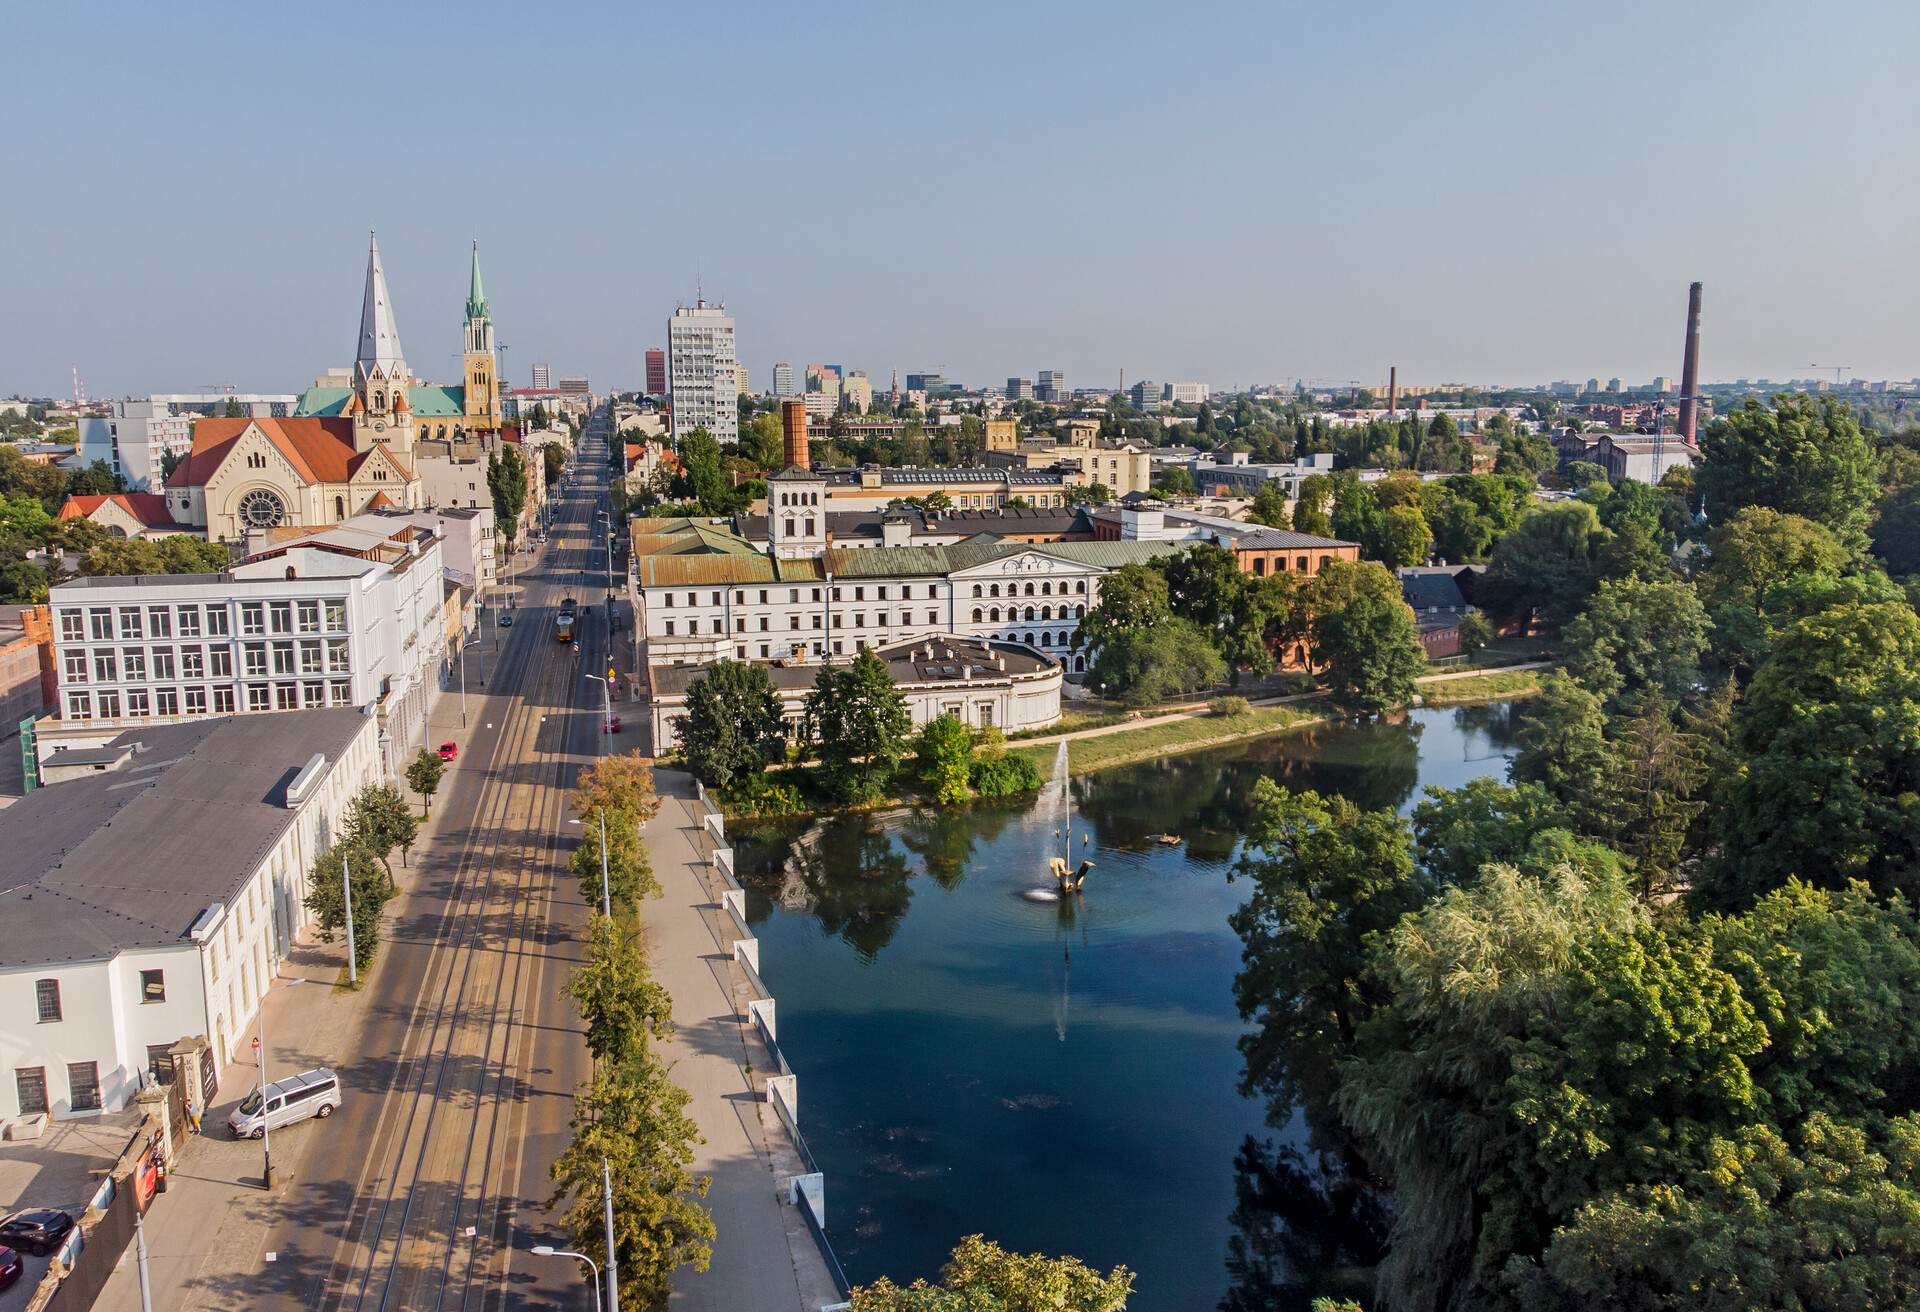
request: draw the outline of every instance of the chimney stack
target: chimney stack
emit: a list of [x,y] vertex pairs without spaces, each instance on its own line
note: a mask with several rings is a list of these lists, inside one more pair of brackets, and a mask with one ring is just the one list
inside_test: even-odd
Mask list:
[[1690,284],[1688,310],[1679,413],[1679,434],[1688,445],[1696,444],[1698,358],[1702,284],[1696,281]]
[[783,432],[785,464],[804,470],[810,470],[810,455],[808,446],[806,405],[804,399],[789,399],[781,401],[781,419]]
[[1389,418],[1395,417],[1397,412],[1397,366],[1390,366],[1388,405]]

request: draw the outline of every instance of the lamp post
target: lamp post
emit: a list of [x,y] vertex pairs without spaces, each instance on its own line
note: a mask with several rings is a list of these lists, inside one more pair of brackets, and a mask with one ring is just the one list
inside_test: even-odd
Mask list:
[[[266,994],[263,990],[259,997],[258,1043],[259,1047],[258,1067],[262,1101],[261,1112],[263,1155],[263,1188],[270,1191],[272,1186],[271,1145],[271,1101],[268,1095],[267,1063],[268,1057],[265,1028]],[[349,952],[352,952],[351,934],[349,936]]]
[[617,1282],[617,1260],[615,1249],[613,1210],[609,1164],[603,1156],[603,1193],[606,1255],[608,1312],[619,1312],[619,1294]]
[[585,1263],[591,1273],[591,1286],[593,1294],[595,1312],[600,1312],[601,1305],[599,1279],[600,1275],[598,1266],[587,1255],[569,1250],[560,1250],[550,1245],[536,1245],[530,1251],[535,1255],[557,1257],[570,1257]]
[[351,862],[344,851],[342,857],[342,880],[350,983],[357,987],[357,953],[355,940],[350,875]]

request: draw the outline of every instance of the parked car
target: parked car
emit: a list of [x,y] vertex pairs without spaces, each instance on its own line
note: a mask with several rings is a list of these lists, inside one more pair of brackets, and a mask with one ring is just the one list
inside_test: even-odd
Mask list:
[[24,1269],[24,1262],[16,1251],[0,1246],[0,1289],[6,1289],[18,1280]]
[[311,1118],[325,1119],[341,1104],[341,1094],[339,1078],[330,1068],[318,1068],[253,1090],[229,1116],[228,1125],[236,1138],[261,1138],[269,1128],[276,1129]]
[[58,1247],[75,1225],[74,1218],[66,1212],[55,1209],[30,1209],[13,1214],[0,1224],[0,1239],[12,1247],[22,1249],[37,1256],[47,1253]]
[[441,744],[438,750],[439,757],[444,761],[453,761],[457,759],[459,750],[456,742],[448,741]]
[[498,619],[498,625],[504,627],[512,627],[514,621],[511,613],[502,613]]
[[615,714],[607,716],[606,725],[606,732],[612,734],[621,732],[621,721],[619,715]]

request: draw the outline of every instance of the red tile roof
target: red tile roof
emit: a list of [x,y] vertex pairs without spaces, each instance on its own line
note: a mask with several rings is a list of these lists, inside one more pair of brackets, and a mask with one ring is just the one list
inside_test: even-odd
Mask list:
[[195,423],[192,450],[167,480],[168,487],[203,486],[224,461],[236,440],[251,426],[257,426],[308,483],[344,483],[350,478],[356,454],[352,437],[352,420],[341,418],[240,418],[208,417]]
[[161,494],[135,492],[106,495],[70,496],[57,513],[56,519],[89,518],[108,501],[115,502],[138,522],[147,527],[168,527],[176,525]]

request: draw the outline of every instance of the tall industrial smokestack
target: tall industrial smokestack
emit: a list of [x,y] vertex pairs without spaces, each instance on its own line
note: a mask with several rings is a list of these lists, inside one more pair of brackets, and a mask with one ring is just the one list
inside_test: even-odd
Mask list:
[[1690,445],[1696,444],[1698,358],[1702,284],[1697,282],[1690,283],[1687,325],[1679,413],[1679,436]]
[[1390,366],[1390,374],[1388,404],[1389,418],[1395,417],[1397,410],[1397,366]]
[[810,470],[810,459],[806,405],[803,399],[790,399],[781,401],[781,415],[783,435],[784,457],[787,465],[804,470]]

